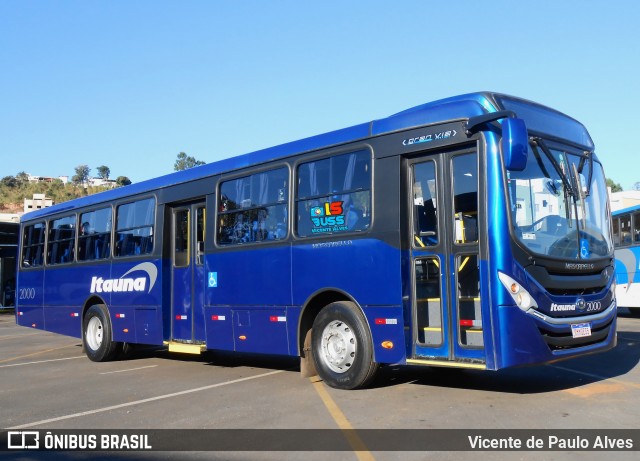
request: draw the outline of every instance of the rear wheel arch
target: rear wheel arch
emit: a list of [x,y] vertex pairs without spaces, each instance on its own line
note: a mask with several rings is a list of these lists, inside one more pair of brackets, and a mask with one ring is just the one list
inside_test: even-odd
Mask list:
[[374,379],[378,366],[374,357],[374,349],[371,331],[366,318],[361,308],[351,301],[336,301],[324,307],[315,318],[311,332],[311,356],[318,374],[331,387],[342,389],[355,389],[367,386]]
[[123,343],[117,342],[113,340],[113,328],[109,310],[105,302],[97,297],[87,301],[83,310],[82,323],[82,333],[83,349],[90,360],[98,362],[110,361],[116,358],[122,349]]

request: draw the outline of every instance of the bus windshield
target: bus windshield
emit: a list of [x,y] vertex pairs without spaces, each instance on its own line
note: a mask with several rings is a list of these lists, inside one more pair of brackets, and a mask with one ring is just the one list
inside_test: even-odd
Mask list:
[[530,251],[548,257],[569,260],[581,260],[605,257],[611,254],[612,246],[608,213],[608,199],[604,174],[600,163],[593,161],[590,154],[572,152],[559,145],[549,145],[540,139],[535,139],[530,143],[526,168],[522,171],[507,171],[510,204],[512,212],[512,222],[517,240]]

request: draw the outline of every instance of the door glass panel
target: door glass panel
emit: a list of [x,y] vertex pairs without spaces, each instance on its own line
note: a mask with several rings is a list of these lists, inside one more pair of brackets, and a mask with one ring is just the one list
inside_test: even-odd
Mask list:
[[474,254],[463,255],[458,255],[456,264],[457,268],[457,288],[458,310],[459,332],[459,341],[462,346],[477,347],[483,347],[482,328],[479,267],[478,264],[478,256]]
[[455,243],[460,244],[478,242],[478,189],[477,156],[474,152],[469,154],[459,155],[453,158],[453,181],[455,228],[454,226]]
[[175,211],[174,232],[174,263],[175,267],[184,267],[189,265],[189,209],[179,210]]
[[412,191],[413,195],[414,219],[414,244],[420,247],[432,246],[438,244],[437,204],[436,189],[435,163],[431,161],[414,165],[413,170],[413,184]]
[[206,211],[204,207],[198,207],[196,210],[196,264],[201,265],[203,264],[204,249],[205,241],[205,235]]
[[436,346],[441,345],[443,340],[442,327],[442,303],[440,281],[440,266],[438,258],[424,258],[415,260],[415,270],[416,292],[418,340],[417,342],[431,346]]

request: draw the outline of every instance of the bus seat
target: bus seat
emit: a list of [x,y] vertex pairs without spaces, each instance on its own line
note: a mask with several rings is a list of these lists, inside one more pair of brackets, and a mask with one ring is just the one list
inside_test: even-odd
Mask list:
[[102,259],[103,257],[103,242],[101,238],[96,238],[95,242],[94,243],[94,251],[93,253],[94,259]]

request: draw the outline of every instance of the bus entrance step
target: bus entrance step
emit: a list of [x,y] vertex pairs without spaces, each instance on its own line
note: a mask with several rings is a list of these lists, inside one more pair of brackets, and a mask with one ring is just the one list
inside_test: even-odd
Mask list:
[[188,344],[176,342],[164,342],[168,347],[169,352],[185,353],[190,354],[200,355],[205,349],[205,344]]
[[428,366],[443,367],[460,368],[477,369],[486,370],[486,363],[474,363],[458,361],[441,360],[433,359],[429,359],[417,357],[418,358],[409,358],[405,360],[408,365],[419,365]]

